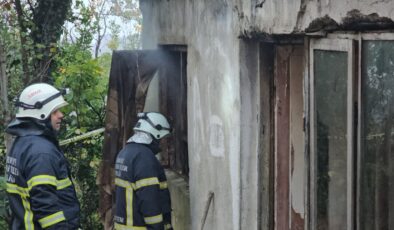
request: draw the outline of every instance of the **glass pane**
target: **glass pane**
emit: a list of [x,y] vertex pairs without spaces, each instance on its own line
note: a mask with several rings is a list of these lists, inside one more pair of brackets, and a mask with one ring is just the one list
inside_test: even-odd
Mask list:
[[360,229],[378,229],[376,230],[394,229],[394,146],[393,136],[394,112],[394,41],[364,41],[362,49],[362,94],[363,104],[362,111],[363,119],[362,124],[361,151],[360,200],[360,208],[359,212],[360,220]]
[[347,127],[347,73],[348,69],[346,52],[314,50],[314,57],[315,95],[315,110],[316,124],[315,130],[316,150],[316,176],[317,190],[316,198],[317,224],[316,229],[321,230],[337,230],[346,229],[347,210],[346,209],[347,199],[346,195],[347,187]]

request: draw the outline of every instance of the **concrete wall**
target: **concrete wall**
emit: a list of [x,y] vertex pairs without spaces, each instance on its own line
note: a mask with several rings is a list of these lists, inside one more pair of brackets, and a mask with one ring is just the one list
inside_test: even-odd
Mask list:
[[189,151],[191,201],[192,229],[199,229],[209,191],[214,192],[214,198],[205,223],[205,229],[239,229],[240,223],[240,100],[239,92],[240,82],[239,76],[238,53],[239,40],[235,37],[230,35],[233,33],[232,16],[232,6],[225,1],[207,1],[190,1],[191,12],[189,21],[197,23],[188,28],[194,28],[190,31],[188,43],[188,63],[194,63],[187,66],[189,84],[188,99],[188,127],[194,127],[189,129]]
[[[189,180],[190,200],[191,230],[199,229],[210,190],[214,193],[213,201],[209,209],[204,229],[224,229],[228,230],[268,228],[270,220],[266,217],[260,217],[261,212],[270,210],[261,206],[262,202],[270,202],[269,185],[262,178],[268,179],[266,168],[270,161],[268,154],[270,147],[262,146],[270,138],[262,135],[261,117],[270,117],[261,111],[261,106],[268,107],[267,101],[262,102],[261,95],[268,95],[261,91],[260,73],[268,70],[260,70],[259,42],[249,43],[239,38],[240,36],[253,37],[257,34],[278,34],[301,33],[316,19],[327,15],[338,23],[353,9],[359,9],[361,14],[377,13],[382,16],[394,19],[394,7],[391,0],[352,0],[297,0],[293,1],[277,0],[140,0],[140,5],[143,15],[143,31],[142,40],[144,49],[154,49],[160,44],[170,44],[187,45],[188,113],[188,137],[190,176]],[[269,130],[269,124],[264,119],[265,131]],[[177,202],[175,197],[172,202]]]
[[210,190],[215,194],[208,213],[204,229],[239,229],[240,223],[240,150],[240,102],[239,55],[238,51],[239,41],[236,36],[232,36],[235,27],[233,23],[233,5],[225,1],[186,1],[182,0],[170,1],[140,1],[144,19],[143,48],[154,48],[158,44],[186,44],[188,48],[188,121],[189,133],[188,131],[190,177],[189,181],[190,191],[191,214],[192,218],[191,229],[199,229]]
[[172,207],[173,211],[172,220],[172,224],[174,229],[185,230],[189,229],[191,224],[190,205],[189,199],[190,201],[189,189],[188,184],[186,180],[170,170],[166,170],[167,177],[169,189],[171,192]]
[[240,30],[243,33],[248,33],[252,31],[258,31],[273,34],[285,34],[302,32],[309,27],[311,22],[317,18],[321,18],[327,15],[339,24],[342,24],[344,18],[352,14],[351,10],[358,10],[361,14],[366,15],[375,13],[382,17],[386,17],[394,19],[394,8],[392,0],[314,0],[297,0],[293,1],[279,0],[253,0],[249,1],[237,0],[237,10],[240,20]]
[[240,54],[239,58],[240,68],[240,100],[241,105],[240,140],[240,170],[241,177],[240,188],[240,206],[241,210],[240,215],[240,229],[261,229],[261,224],[259,221],[262,210],[260,205],[262,202],[258,188],[262,188],[262,184],[260,184],[259,177],[261,176],[262,164],[259,160],[258,154],[261,148],[260,135],[261,120],[260,109],[260,95],[259,58],[259,44],[255,42],[240,41]]

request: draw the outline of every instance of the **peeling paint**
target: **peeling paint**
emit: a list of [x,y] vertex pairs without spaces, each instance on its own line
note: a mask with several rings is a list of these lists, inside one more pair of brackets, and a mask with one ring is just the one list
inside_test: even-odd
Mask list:
[[[205,0],[201,1],[183,0],[160,1],[148,0],[152,8],[143,18],[152,19],[148,26],[149,31],[144,33],[146,37],[152,37],[152,41],[175,43],[181,41],[188,45],[188,75],[190,82],[188,89],[188,122],[191,172],[190,176],[191,200],[191,214],[194,219],[192,230],[197,229],[202,214],[201,199],[210,188],[215,192],[215,198],[208,215],[206,229],[249,229],[250,225],[244,225],[243,218],[250,210],[245,201],[255,199],[259,206],[260,225],[268,226],[262,229],[271,229],[273,219],[267,210],[274,212],[272,202],[275,198],[271,192],[273,185],[262,181],[256,186],[263,185],[259,191],[252,191],[253,175],[260,173],[246,168],[251,165],[249,157],[257,146],[240,130],[247,129],[242,120],[251,115],[245,116],[245,102],[239,99],[245,89],[239,86],[246,80],[239,76],[240,71],[239,62],[243,61],[239,54],[242,49],[238,47],[239,38],[247,38],[257,39],[251,43],[269,47],[275,43],[279,46],[286,44],[303,44],[305,32],[345,30],[355,30],[354,25],[364,25],[364,28],[390,28],[394,14],[394,7],[390,5],[393,0],[299,0],[295,1],[275,0]],[[286,185],[290,187],[290,198],[285,205],[285,211],[291,220],[285,224],[293,229],[301,229],[302,223],[309,223],[304,186],[308,182],[305,175],[306,169],[305,154],[310,153],[304,150],[302,131],[304,122],[302,111],[296,110],[297,116],[291,118],[297,119],[297,127],[291,126],[294,137],[287,146],[291,148],[283,157],[290,157],[290,165],[286,163]],[[258,130],[267,133],[261,146],[263,159],[261,163],[261,177],[267,180],[273,176],[267,165],[273,161],[268,153],[274,147],[268,140],[273,132],[269,122],[273,114],[268,105],[272,102],[265,98],[260,98],[265,113],[257,115],[265,117],[262,124],[268,131]],[[265,60],[264,65],[258,66],[262,78],[271,76],[272,60]],[[294,99],[294,84],[290,82],[283,85],[286,98]],[[269,97],[271,92],[265,88],[269,81],[260,84],[261,95]],[[270,54],[256,48],[255,52],[264,57],[272,58],[274,54]],[[304,68],[305,64],[300,61],[292,65],[295,69]],[[303,95],[301,79],[296,78],[300,85],[296,95]],[[255,192],[260,192],[267,197],[262,196],[256,199]],[[309,105],[297,104],[297,108],[308,108]],[[283,107],[278,107],[278,114],[283,113]],[[253,223],[255,217],[248,216]],[[250,144],[247,149],[241,147]],[[304,60],[300,57],[296,60]]]
[[305,30],[305,32],[309,32],[326,31],[328,32],[338,30],[350,30],[354,31],[373,30],[392,29],[394,28],[394,24],[393,20],[387,17],[381,17],[376,13],[372,13],[368,15],[362,14],[358,9],[354,9],[348,12],[347,12],[346,16],[342,18],[340,23],[337,23],[334,19],[327,15],[323,17],[319,18],[313,20]]
[[[251,3],[243,1],[239,0],[239,9],[243,9],[242,14],[248,16],[240,20],[240,34],[254,33],[251,31],[273,34],[289,34],[309,32],[313,32],[321,30],[327,31],[342,30],[372,30],[393,29],[394,11],[393,0],[362,0],[364,1],[348,0],[343,1],[337,0],[317,0],[313,1],[309,0],[285,1],[271,0],[256,0]],[[358,15],[350,14],[354,9],[359,11]],[[251,4],[253,7],[241,7],[248,6]],[[333,20],[325,20],[329,18]]]
[[350,11],[349,11],[346,16],[342,19],[341,28],[345,30],[357,30],[355,31],[362,30],[383,29],[392,29],[394,28],[394,24],[393,20],[387,17],[380,17],[379,14],[375,13],[370,13],[372,14],[366,15],[362,14],[359,10],[355,9]]
[[297,17],[297,21],[295,26],[293,30],[294,31],[296,32],[301,30],[301,23],[304,17],[306,10],[307,4],[307,0],[301,0],[300,5],[300,7],[298,11]]
[[209,147],[211,155],[215,157],[224,157],[225,148],[224,143],[224,139],[223,123],[221,119],[216,115],[211,115],[210,120],[209,118],[210,122],[209,128],[210,126],[209,133]]
[[378,0],[376,1],[375,1],[370,4],[371,6],[377,4],[385,3],[389,3],[393,1],[391,0]]
[[266,1],[267,0],[262,0],[260,3],[256,4],[255,8],[263,8],[263,6]]
[[312,21],[309,25],[305,30],[305,32],[309,32],[324,31],[333,31],[338,29],[339,27],[338,23],[328,15],[323,16],[325,17],[318,18]]
[[[194,111],[193,116],[190,116],[193,125],[194,124],[204,124],[203,122],[203,118],[201,106],[200,89],[199,84],[197,79],[193,79],[193,95],[192,99],[193,111]],[[205,143],[205,138],[204,133],[205,133],[203,125],[197,125],[193,130],[193,135],[190,135],[190,139],[196,139],[201,140],[202,143]],[[189,158],[197,163],[201,161],[200,155],[203,152],[201,144],[193,142],[194,141],[189,141],[189,143],[194,144],[195,153],[190,156]]]
[[291,230],[303,230],[304,228],[304,221],[300,213],[298,213],[293,209],[291,209],[291,218],[292,216],[291,223]]

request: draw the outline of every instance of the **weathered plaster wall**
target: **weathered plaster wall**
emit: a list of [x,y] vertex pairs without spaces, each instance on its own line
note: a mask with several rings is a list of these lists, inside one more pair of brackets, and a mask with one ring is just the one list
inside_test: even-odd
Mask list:
[[191,222],[190,208],[189,197],[190,197],[189,192],[189,188],[187,183],[185,179],[181,177],[177,174],[169,170],[166,170],[167,179],[171,197],[173,213],[176,213],[176,215],[173,215],[172,222],[174,229],[182,229],[186,230],[190,228]]
[[[297,0],[291,1],[279,0],[139,0],[143,16],[143,32],[142,36],[143,48],[148,49],[156,48],[160,44],[172,44],[187,45],[188,111],[188,133],[190,177],[189,181],[191,214],[192,218],[191,229],[200,229],[205,206],[210,191],[214,192],[214,198],[209,210],[204,229],[256,229],[261,226],[266,230],[272,221],[268,215],[260,216],[263,212],[268,211],[268,205],[259,208],[259,201],[265,204],[269,203],[272,196],[269,192],[269,185],[259,177],[259,171],[264,179],[268,179],[267,165],[271,163],[269,157],[258,158],[259,150],[268,156],[270,150],[270,146],[260,146],[258,138],[262,138],[259,120],[261,116],[269,118],[269,114],[263,114],[258,106],[269,107],[268,102],[260,102],[259,95],[269,95],[258,88],[261,84],[258,78],[260,72],[269,71],[259,69],[258,46],[242,42],[239,36],[259,33],[278,34],[303,33],[313,20],[327,15],[338,23],[353,9],[358,9],[363,14],[378,13],[380,17],[394,18],[394,8],[392,0]],[[298,213],[303,213],[302,202],[294,204]],[[300,177],[292,177],[292,183],[302,183]],[[263,143],[270,142],[264,135]],[[269,130],[269,124],[265,124],[265,131]],[[300,169],[296,175],[303,174]],[[298,166],[303,163],[295,162]]]
[[240,111],[238,55],[238,39],[231,35],[233,31],[232,16],[232,6],[225,1],[195,1],[190,3],[190,21],[196,23],[191,28],[188,43],[188,76],[190,87],[188,92],[189,144],[190,186],[191,191],[192,229],[200,229],[200,222],[209,190],[214,192],[214,201],[208,214],[205,229],[239,229],[240,223]]
[[258,188],[262,189],[263,185],[259,182],[259,176],[261,176],[262,164],[259,160],[258,154],[259,154],[262,142],[260,142],[260,124],[261,118],[260,109],[261,105],[260,97],[261,93],[260,90],[259,60],[259,44],[253,41],[241,41],[240,46],[240,55],[239,59],[240,67],[240,96],[241,102],[240,153],[241,191],[240,195],[241,203],[241,221],[241,229],[262,229],[262,222],[258,221],[262,212],[260,204],[262,203]]
[[343,23],[343,19],[351,11],[355,9],[359,10],[361,14],[368,15],[376,12],[380,17],[386,17],[394,19],[394,5],[392,0],[304,0],[297,0],[293,1],[281,0],[254,0],[250,1],[236,0],[238,2],[235,8],[241,22],[240,33],[263,32],[271,34],[284,34],[302,32],[307,28],[313,20],[327,15],[339,24]]
[[236,27],[233,23],[233,5],[227,1],[196,1],[174,0],[169,1],[145,0],[140,2],[143,15],[143,48],[155,48],[159,44],[187,44],[188,59],[187,77],[188,81],[188,131],[190,178],[189,178],[191,213],[192,218],[191,229],[201,229],[201,222],[210,190],[215,194],[209,210],[205,224],[205,229],[240,229],[240,126],[240,101],[239,56],[238,51],[239,41],[237,37],[231,35]]
[[152,49],[156,48],[158,44],[187,44],[186,35],[190,33],[190,26],[192,22],[190,20],[190,12],[187,12],[188,1],[168,1],[140,0],[140,6],[143,16],[143,31],[141,40],[143,49]]

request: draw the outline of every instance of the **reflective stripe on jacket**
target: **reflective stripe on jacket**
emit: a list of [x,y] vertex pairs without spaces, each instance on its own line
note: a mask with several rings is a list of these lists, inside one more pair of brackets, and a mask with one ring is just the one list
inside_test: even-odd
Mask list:
[[73,183],[70,179],[70,173],[67,161],[55,142],[43,135],[29,135],[17,137],[6,160],[7,194],[8,195],[13,216],[12,229],[40,230],[41,229],[77,229],[79,226],[79,215],[80,209]]
[[167,187],[166,176],[162,167],[152,151],[147,145],[134,143],[127,144],[117,157],[115,167],[116,203],[115,218],[115,229],[120,230],[126,229],[139,230],[156,230],[171,229],[171,204],[169,191]]

